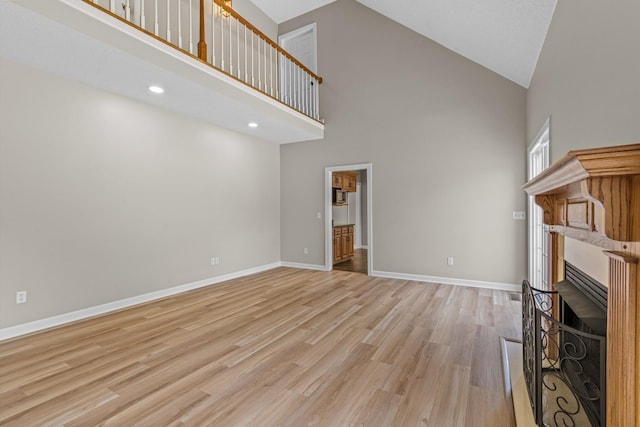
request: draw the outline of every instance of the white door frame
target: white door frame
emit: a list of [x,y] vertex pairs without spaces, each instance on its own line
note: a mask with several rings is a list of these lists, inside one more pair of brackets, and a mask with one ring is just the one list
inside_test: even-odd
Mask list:
[[362,248],[362,237],[361,226],[362,228],[361,219],[361,183],[357,181],[356,186],[355,214],[355,228],[354,245],[356,249]]
[[[533,196],[528,196],[528,248],[529,280],[532,286],[544,289],[551,284],[549,282],[548,259],[548,243],[545,228],[542,222],[543,219],[542,208],[536,205]],[[527,177],[529,181],[549,166],[550,160],[550,117],[549,117],[529,146],[527,150]],[[538,165],[534,166],[534,159],[539,157],[536,153],[542,150],[541,157]]]
[[338,166],[325,167],[325,270],[330,272],[333,268],[333,260],[332,256],[333,246],[332,209],[332,172],[353,171],[363,170],[366,171],[367,187],[367,233],[368,249],[367,254],[368,260],[368,275],[372,277],[373,265],[373,242],[372,195],[373,184],[372,169],[372,163],[367,163],[363,164],[357,164]]
[[286,42],[310,31],[312,34],[313,43],[315,54],[313,58],[313,64],[305,64],[309,69],[315,73],[317,72],[317,26],[315,22],[300,28],[278,36],[278,45],[284,49]]

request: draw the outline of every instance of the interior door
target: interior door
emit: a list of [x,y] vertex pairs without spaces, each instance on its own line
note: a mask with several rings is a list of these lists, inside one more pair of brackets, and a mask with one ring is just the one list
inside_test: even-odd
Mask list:
[[[278,36],[279,45],[310,70],[316,73],[317,51],[316,24],[314,23],[282,35]],[[297,93],[292,93],[293,87],[288,84],[295,77],[291,67],[285,62],[281,62],[279,66],[280,72],[280,99],[286,103],[291,96],[297,99],[311,99],[311,92],[313,88],[313,81],[301,88],[296,89]]]

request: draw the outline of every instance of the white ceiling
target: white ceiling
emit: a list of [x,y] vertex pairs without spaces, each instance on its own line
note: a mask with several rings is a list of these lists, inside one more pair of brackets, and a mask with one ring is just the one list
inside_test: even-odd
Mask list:
[[[360,0],[356,0],[362,4],[517,83],[525,88],[529,85],[557,0]],[[251,0],[277,23],[283,22],[334,1],[335,0]]]

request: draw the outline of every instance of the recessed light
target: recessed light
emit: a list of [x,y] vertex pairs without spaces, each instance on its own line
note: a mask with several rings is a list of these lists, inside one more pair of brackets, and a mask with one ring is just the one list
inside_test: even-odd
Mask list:
[[155,85],[153,85],[148,87],[148,90],[152,92],[157,94],[161,94],[164,93],[164,89],[162,87]]
[[248,126],[252,128],[257,128],[258,126],[259,125],[255,122],[252,122],[248,123]]

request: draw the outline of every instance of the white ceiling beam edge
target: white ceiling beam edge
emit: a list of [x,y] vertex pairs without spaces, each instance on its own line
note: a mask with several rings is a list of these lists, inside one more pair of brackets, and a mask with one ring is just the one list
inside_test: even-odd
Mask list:
[[[280,144],[320,139],[324,138],[324,125],[219,71],[159,41],[79,0],[13,0],[0,2],[0,56],[147,103],[208,122],[218,126]],[[166,91],[160,96],[148,93],[149,84],[162,86]],[[259,127],[248,127],[249,122],[258,123]]]

